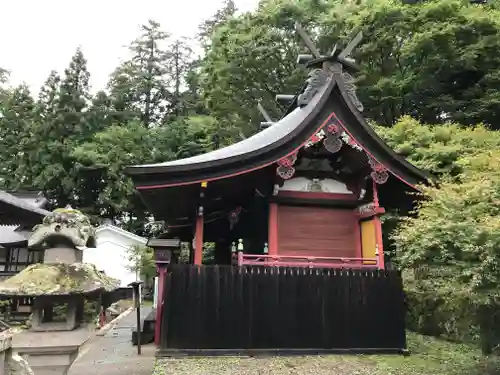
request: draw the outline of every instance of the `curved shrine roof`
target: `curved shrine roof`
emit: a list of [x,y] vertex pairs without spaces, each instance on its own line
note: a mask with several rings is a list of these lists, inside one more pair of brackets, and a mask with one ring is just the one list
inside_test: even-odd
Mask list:
[[[193,157],[162,163],[127,167],[126,173],[132,177],[137,188],[143,190],[183,185],[225,178],[263,168],[284,158],[300,149],[319,131],[330,123],[336,123],[365,151],[368,156],[383,166],[392,174],[412,187],[429,179],[429,176],[408,162],[389,147],[375,132],[365,120],[353,101],[343,75],[342,71],[331,72],[320,86],[310,78],[309,84],[300,95],[304,95],[315,84],[315,91],[305,105],[298,105],[280,120],[268,128],[244,140],[227,147]],[[293,103],[298,103],[297,96]]]
[[[314,96],[309,104],[302,108],[298,107],[293,110],[286,116],[268,128],[248,138],[229,146],[200,155],[192,157],[171,161],[163,163],[131,166],[126,169],[126,173],[131,176],[143,175],[161,173],[170,173],[193,172],[197,170],[214,167],[223,168],[227,165],[236,162],[244,162],[252,158],[261,156],[272,149],[279,147],[289,142],[296,142],[296,137],[300,131],[304,129],[316,116],[327,99],[335,83],[333,79],[329,78],[325,85],[322,86],[320,91]],[[262,159],[264,165],[268,161],[266,159]]]

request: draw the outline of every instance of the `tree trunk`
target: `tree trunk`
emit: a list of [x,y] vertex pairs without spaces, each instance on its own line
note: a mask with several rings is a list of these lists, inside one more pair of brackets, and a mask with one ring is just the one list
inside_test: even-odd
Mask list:
[[480,342],[481,350],[484,355],[491,355],[494,343],[493,342],[493,308],[491,304],[484,304],[479,306],[477,312],[480,331]]

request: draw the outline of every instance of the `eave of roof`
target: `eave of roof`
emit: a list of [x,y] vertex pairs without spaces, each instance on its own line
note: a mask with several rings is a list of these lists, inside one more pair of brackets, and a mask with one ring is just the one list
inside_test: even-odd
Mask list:
[[324,104],[329,99],[331,91],[335,84],[334,79],[328,78],[325,83],[311,100],[307,106],[297,108],[271,127],[260,132],[249,138],[228,147],[190,158],[159,164],[132,166],[126,169],[126,174],[131,176],[138,189],[145,188],[152,188],[150,182],[159,178],[166,177],[167,182],[161,186],[176,186],[193,183],[199,179],[210,181],[249,172],[249,171],[263,168],[273,163],[280,158],[296,151],[301,145],[296,143],[298,139],[307,139],[319,129],[313,129],[309,124],[318,123],[324,116]]
[[19,230],[19,226],[8,226],[0,225],[0,245],[3,245],[5,247],[19,246],[23,246],[27,245],[27,241],[29,236],[30,236],[31,232],[27,230]]
[[33,224],[40,221],[51,212],[33,205],[27,202],[23,199],[17,197],[12,194],[0,190],[0,225],[10,225]]

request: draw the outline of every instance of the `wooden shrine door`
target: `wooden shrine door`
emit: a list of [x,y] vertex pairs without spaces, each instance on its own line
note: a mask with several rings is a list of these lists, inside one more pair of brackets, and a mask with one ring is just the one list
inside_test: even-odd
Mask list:
[[329,257],[358,257],[356,250],[360,245],[358,222],[353,209],[329,208],[316,207],[279,205],[278,210],[278,255]]

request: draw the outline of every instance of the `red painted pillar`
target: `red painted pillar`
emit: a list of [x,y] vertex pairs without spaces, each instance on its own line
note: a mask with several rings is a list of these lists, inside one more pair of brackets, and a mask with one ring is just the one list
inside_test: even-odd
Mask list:
[[271,202],[269,205],[268,231],[268,255],[273,256],[278,255],[278,204]]
[[196,218],[195,237],[194,263],[196,265],[202,265],[203,240],[203,235],[204,223],[203,216],[199,214]]
[[[383,246],[382,226],[381,222],[380,217],[376,215],[373,219],[375,228],[375,232],[376,240],[378,255],[378,265],[380,269],[385,269],[384,251]],[[375,208],[379,208],[379,203],[377,187],[376,181],[372,180],[373,192],[373,200]]]
[[166,273],[166,269],[162,267],[158,267],[158,273],[159,277],[158,284],[158,291],[156,305],[156,310],[155,333],[155,337],[154,341],[156,346],[160,345],[161,328],[161,324],[163,308],[163,297],[165,278]]

